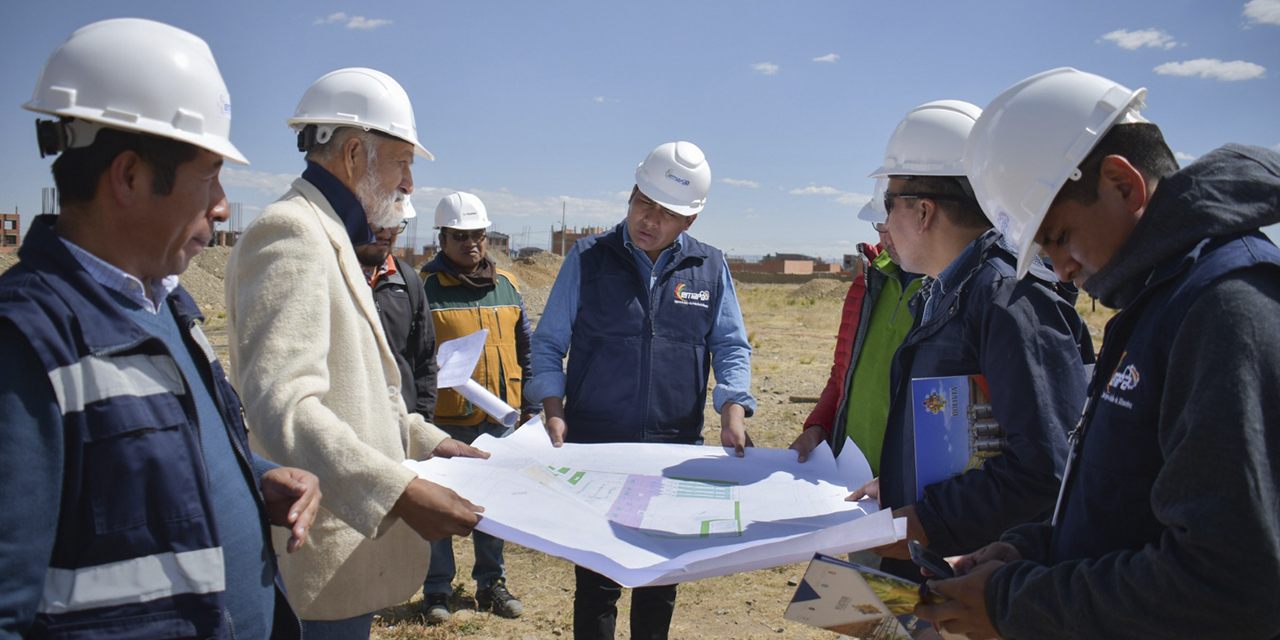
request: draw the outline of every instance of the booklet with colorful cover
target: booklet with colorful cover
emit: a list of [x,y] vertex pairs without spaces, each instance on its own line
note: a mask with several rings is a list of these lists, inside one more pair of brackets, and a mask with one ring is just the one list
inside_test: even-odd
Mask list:
[[987,459],[1000,455],[1004,441],[1004,435],[994,417],[985,378],[980,374],[916,379],[911,380],[916,474],[915,476],[917,501],[922,498],[926,486],[983,466]]
[[929,623],[914,616],[913,609],[920,600],[919,584],[852,563],[816,553],[784,614],[784,618],[858,638],[874,640],[931,640],[944,638]]

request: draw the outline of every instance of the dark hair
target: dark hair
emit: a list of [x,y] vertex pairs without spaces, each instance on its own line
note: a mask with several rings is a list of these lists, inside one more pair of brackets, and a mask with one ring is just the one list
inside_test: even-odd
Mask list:
[[952,199],[936,199],[937,206],[956,227],[971,229],[987,229],[993,225],[984,214],[974,195],[967,177],[959,176],[952,177],[944,176],[892,176],[890,177],[908,179],[908,186],[903,189],[903,193],[934,193],[951,197]]
[[195,158],[199,150],[196,146],[173,139],[142,133],[131,132],[110,128],[101,128],[89,146],[64,150],[53,163],[52,171],[61,207],[71,203],[93,200],[100,176],[120,154],[126,151],[133,151],[154,169],[151,191],[158,195],[168,195],[173,191],[178,166]]
[[1137,168],[1147,182],[1167,178],[1179,169],[1177,161],[1164,139],[1159,127],[1152,123],[1131,123],[1113,126],[1078,166],[1081,176],[1078,180],[1068,180],[1053,199],[1053,205],[1070,199],[1085,205],[1093,204],[1098,199],[1098,184],[1102,160],[1110,155],[1122,156]]

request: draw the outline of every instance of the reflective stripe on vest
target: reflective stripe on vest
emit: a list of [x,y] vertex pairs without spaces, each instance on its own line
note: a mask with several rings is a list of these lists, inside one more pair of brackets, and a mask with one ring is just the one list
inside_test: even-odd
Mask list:
[[117,357],[86,356],[78,362],[52,370],[49,376],[63,415],[83,411],[86,405],[116,396],[134,396],[141,397],[160,393],[185,394],[185,387],[177,365],[169,356],[137,354]]
[[178,553],[170,552],[73,570],[50,568],[47,574],[39,610],[43,614],[61,614],[101,607],[140,603],[185,594],[201,594],[225,591],[225,573],[223,552],[220,546],[207,549]]

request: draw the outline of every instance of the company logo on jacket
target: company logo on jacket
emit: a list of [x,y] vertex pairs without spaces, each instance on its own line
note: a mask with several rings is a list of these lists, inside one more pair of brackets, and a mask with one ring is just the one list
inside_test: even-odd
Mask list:
[[674,290],[674,296],[676,304],[682,304],[691,305],[708,308],[706,302],[710,300],[711,295],[708,290],[694,291],[685,283],[681,283],[676,286]]
[[1102,395],[1102,399],[1127,409],[1132,409],[1132,402],[1121,397],[1119,392],[1126,392],[1134,390],[1138,386],[1141,377],[1137,368],[1134,364],[1124,365],[1124,358],[1122,355],[1121,362],[1113,373],[1107,386]]

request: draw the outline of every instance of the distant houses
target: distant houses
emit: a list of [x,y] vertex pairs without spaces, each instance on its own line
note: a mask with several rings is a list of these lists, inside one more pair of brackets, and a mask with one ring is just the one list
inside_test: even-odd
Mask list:
[[14,251],[21,245],[20,226],[20,218],[15,208],[15,213],[0,213],[0,252],[9,253]]

